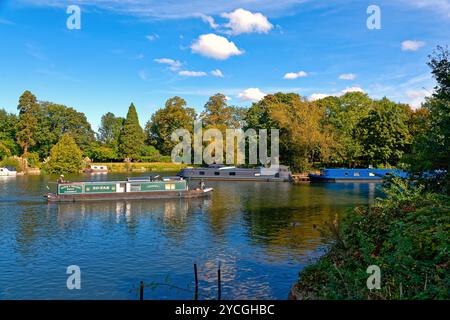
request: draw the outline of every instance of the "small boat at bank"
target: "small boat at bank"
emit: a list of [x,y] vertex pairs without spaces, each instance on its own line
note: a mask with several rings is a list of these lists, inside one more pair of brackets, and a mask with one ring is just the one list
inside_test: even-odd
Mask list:
[[289,167],[281,165],[276,167],[262,168],[264,167],[256,168],[238,168],[233,166],[215,165],[210,165],[209,167],[191,168],[184,168],[177,174],[185,179],[223,180],[221,181],[251,181],[274,182],[288,182],[292,180],[292,176]]
[[407,178],[407,173],[403,171],[396,169],[374,169],[370,168],[360,169],[348,169],[342,168],[340,169],[323,169],[320,174],[310,174],[308,175],[311,182],[380,182],[384,179],[390,177],[396,176],[402,178]]
[[15,168],[9,167],[0,167],[0,176],[16,176],[17,174],[17,172]]
[[108,167],[103,165],[90,165],[89,167],[83,170],[86,173],[94,174],[98,173],[102,174],[103,173],[108,173]]
[[189,189],[188,185],[186,181],[177,177],[173,178],[167,178],[156,180],[150,177],[144,178],[130,178],[126,181],[77,182],[71,182],[57,183],[57,193],[49,193],[44,196],[48,202],[68,202],[91,201],[114,200],[136,200],[159,199],[186,198],[193,198],[206,197],[212,195],[213,188],[207,188]]

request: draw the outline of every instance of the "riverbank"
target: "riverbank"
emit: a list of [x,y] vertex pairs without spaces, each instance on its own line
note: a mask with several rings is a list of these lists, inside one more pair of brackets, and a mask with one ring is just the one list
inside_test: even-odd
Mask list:
[[[327,254],[301,272],[300,278],[290,295],[300,299],[449,299],[450,264],[448,251],[450,247],[450,198],[444,195],[424,192],[421,188],[408,186],[405,182],[396,181],[389,189],[385,189],[386,199],[378,199],[372,207],[359,207],[345,215],[341,222],[333,221],[322,231],[333,243]],[[380,267],[381,275],[380,289],[368,289],[367,282],[373,271],[368,271],[369,266]]]
[[188,166],[185,164],[169,163],[161,162],[146,162],[148,163],[142,162],[131,163],[121,162],[101,163],[95,162],[90,165],[104,166],[108,166],[108,172],[113,173],[139,172],[176,172]]

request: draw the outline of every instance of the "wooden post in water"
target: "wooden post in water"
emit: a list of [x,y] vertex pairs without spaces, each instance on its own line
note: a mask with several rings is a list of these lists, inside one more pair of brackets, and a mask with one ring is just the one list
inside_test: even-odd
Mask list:
[[140,289],[139,300],[141,301],[143,300],[144,292],[144,282],[142,281],[140,281]]
[[220,263],[219,261],[218,276],[218,300],[221,300],[221,274]]
[[197,266],[198,265],[194,264],[195,281],[195,289],[194,300],[198,300],[198,279]]

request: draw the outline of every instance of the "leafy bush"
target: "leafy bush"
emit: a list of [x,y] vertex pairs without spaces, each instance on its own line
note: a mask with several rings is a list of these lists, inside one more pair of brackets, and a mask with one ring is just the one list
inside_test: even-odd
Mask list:
[[82,160],[82,153],[75,141],[69,134],[64,134],[58,143],[52,147],[50,154],[50,159],[45,165],[45,170],[49,173],[74,173],[78,172],[81,168]]
[[162,156],[158,150],[153,146],[149,145],[145,145],[141,150],[141,154],[138,160],[141,162],[167,162],[162,160],[165,158],[169,158],[170,160],[170,157],[166,157]]
[[2,159],[6,157],[11,156],[11,152],[7,146],[5,146],[1,141],[0,144],[0,159]]
[[[301,273],[298,285],[299,295],[305,299],[448,299],[450,280],[449,264],[450,232],[450,198],[444,195],[423,192],[423,188],[395,178],[385,189],[386,199],[378,199],[372,207],[358,208],[344,217],[339,224],[333,223],[326,234],[334,239],[334,243],[329,252],[316,263],[308,267]],[[367,290],[366,282],[369,275],[366,271],[369,265],[378,265],[381,270],[381,290]]]
[[116,151],[113,149],[109,147],[96,144],[93,144],[89,149],[87,153],[89,157],[90,158],[94,161],[101,162],[115,161],[119,160],[119,158]]
[[30,166],[34,168],[39,168],[41,167],[41,163],[39,158],[39,154],[35,152],[31,152],[27,154],[27,159],[29,166]]

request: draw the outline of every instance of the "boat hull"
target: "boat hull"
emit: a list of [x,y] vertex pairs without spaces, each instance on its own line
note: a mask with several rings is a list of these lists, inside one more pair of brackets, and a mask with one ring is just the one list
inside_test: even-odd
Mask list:
[[141,200],[164,199],[175,199],[196,198],[207,197],[211,195],[213,190],[211,187],[203,190],[179,190],[175,191],[133,192],[98,194],[89,194],[67,195],[48,194],[44,196],[48,202],[74,202],[97,201],[133,200]]
[[256,177],[228,177],[208,176],[187,176],[182,178],[189,180],[198,180],[219,181],[244,181],[265,182],[289,182],[290,180],[291,179],[278,178],[267,176],[269,177],[260,177],[262,176]]
[[351,182],[372,183],[378,183],[383,182],[383,178],[359,178],[361,179],[353,178],[332,178],[328,177],[318,176],[309,175],[310,182],[320,182],[325,183],[329,182],[333,183],[346,182]]

